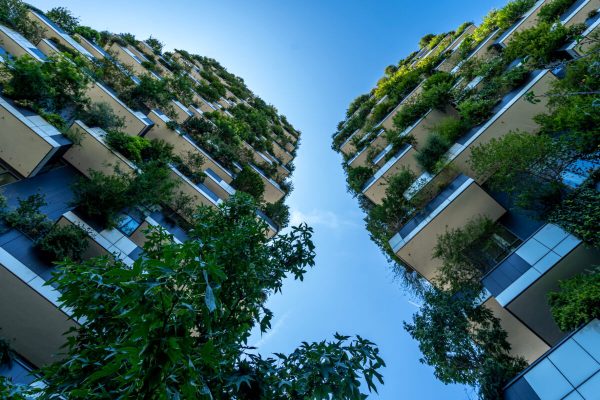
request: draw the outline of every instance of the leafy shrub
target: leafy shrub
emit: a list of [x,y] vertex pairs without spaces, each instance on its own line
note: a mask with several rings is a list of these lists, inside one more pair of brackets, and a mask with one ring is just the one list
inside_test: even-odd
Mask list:
[[372,169],[364,166],[354,167],[356,168],[348,167],[347,170],[347,179],[348,187],[355,193],[361,193],[366,182],[372,177],[373,173]]
[[109,146],[137,164],[148,163],[146,162],[157,161],[167,163],[173,158],[172,152],[173,146],[161,140],[151,140],[138,136],[131,136],[119,131],[109,131],[104,138]]
[[261,202],[264,194],[265,186],[260,175],[247,165],[244,165],[242,169],[236,176],[232,182],[232,186],[238,190],[246,193],[253,197],[257,202]]
[[81,261],[81,257],[88,246],[87,235],[81,228],[71,225],[62,225],[55,224],[47,233],[36,242],[36,246],[41,252],[47,256],[50,261],[60,261],[66,258],[75,261]]
[[33,21],[28,18],[28,8],[27,4],[20,0],[0,0],[0,23],[9,26],[22,34],[33,43],[36,44],[42,39],[43,29],[38,23]]
[[425,35],[419,40],[419,46],[420,48],[424,48],[428,46],[429,44],[436,36],[435,34],[430,33]]
[[150,36],[149,38],[145,40],[146,44],[151,47],[154,53],[158,55],[162,53],[162,50],[164,46],[164,43],[163,43],[159,40]]
[[27,54],[16,59],[10,64],[11,68],[7,70],[11,76],[4,86],[4,93],[8,96],[16,100],[21,100],[30,101],[36,103],[41,103],[49,94],[49,89],[47,81],[42,69],[42,65]]
[[490,99],[474,98],[469,98],[459,104],[458,109],[460,115],[463,119],[465,124],[472,126],[475,126],[482,123],[488,119],[496,102]]
[[98,127],[106,131],[117,130],[124,127],[125,123],[125,119],[116,115],[110,105],[104,102],[93,103],[88,106],[79,113],[79,118],[87,125],[91,127]]
[[285,203],[285,199],[282,199],[274,203],[270,203],[266,204],[263,208],[263,212],[281,229],[285,228],[289,224],[290,218],[289,206]]
[[600,318],[600,268],[596,267],[588,273],[577,275],[569,279],[560,282],[560,290],[548,293],[548,298],[554,320],[562,331],[570,331],[596,318]]
[[453,143],[458,139],[465,133],[468,128],[463,120],[453,117],[445,118],[439,123],[433,127],[432,131],[435,132],[448,141],[448,142]]
[[201,167],[204,163],[204,159],[200,153],[194,152],[189,152],[183,157],[176,156],[173,161],[177,169],[194,183],[197,184],[204,182],[206,175]]
[[576,0],[554,0],[542,6],[538,14],[538,21],[541,21],[549,23],[555,22],[561,14],[562,15]]
[[435,133],[432,133],[428,135],[425,143],[415,156],[417,161],[422,168],[428,172],[433,173],[437,172],[439,165],[447,151],[451,147],[452,143],[440,135]]
[[23,199],[18,199],[19,205],[14,211],[3,212],[3,218],[7,225],[20,231],[32,239],[36,239],[44,235],[49,230],[51,225],[44,214],[39,210],[43,207],[47,205],[43,195],[39,194],[35,194]]
[[555,223],[592,246],[596,247],[600,247],[600,195],[593,182],[591,182],[580,187],[571,193],[552,211],[548,217],[549,221]]
[[160,109],[169,114],[172,107],[170,103],[173,97],[169,91],[168,84],[168,80],[160,80],[152,78],[149,74],[145,74],[139,77],[140,83],[137,85],[132,86],[123,93],[121,95],[124,101],[133,109]]
[[99,32],[92,28],[88,26],[84,26],[80,25],[75,28],[75,33],[77,33],[86,39],[95,43],[99,43],[101,39],[101,36]]

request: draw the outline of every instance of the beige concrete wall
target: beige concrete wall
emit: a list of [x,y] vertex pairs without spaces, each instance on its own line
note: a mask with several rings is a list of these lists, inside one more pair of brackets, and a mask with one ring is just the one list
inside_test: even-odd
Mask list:
[[360,140],[365,133],[361,130],[357,131],[355,131],[350,137],[351,139],[341,146],[340,149],[341,152],[347,155],[352,153],[356,151],[356,148],[353,143],[353,138],[357,138],[357,140]]
[[597,42],[590,40],[591,37],[594,37],[594,35],[598,35],[598,32],[600,32],[600,25],[597,25],[592,31],[588,33],[582,41],[574,47],[574,52],[580,56],[583,56],[589,53]]
[[[202,205],[207,206],[215,207],[215,205],[202,194],[196,190],[196,188],[189,183],[189,182],[173,171],[170,171],[170,178],[179,183],[175,190],[175,197],[177,197],[177,194],[182,194],[190,197],[192,203],[189,205],[194,209]],[[184,218],[187,217],[184,215],[180,215]],[[174,203],[170,205],[174,208]]]
[[60,54],[60,52],[53,44],[48,42],[47,39],[42,39],[36,46],[42,53],[48,57],[50,57],[54,55]]
[[513,39],[515,34],[523,31],[532,27],[536,25],[538,21],[538,16],[539,12],[543,6],[551,2],[553,0],[544,0],[544,2],[532,13],[524,20],[522,21],[516,29],[502,41],[502,44],[506,45]]
[[[86,240],[88,244],[88,246],[81,256],[85,260],[96,257],[102,256],[109,255],[108,251],[98,244],[95,240],[88,236],[86,236]],[[57,221],[57,225],[64,226],[69,226],[69,225],[73,226],[74,224],[63,216]]]
[[92,102],[103,102],[108,104],[116,115],[124,119],[125,125],[122,131],[132,136],[137,136],[146,129],[146,125],[129,110],[126,106],[115,99],[108,93],[107,89],[103,88],[100,84],[93,82],[87,87],[86,96],[88,96]]
[[134,59],[127,53],[123,50],[121,46],[116,43],[114,43],[109,47],[109,51],[114,54],[117,60],[123,64],[131,68],[136,75],[141,75],[149,73],[149,71]]
[[292,162],[293,158],[291,154],[290,154],[282,148],[276,142],[272,142],[273,144],[273,154],[285,164],[288,164],[291,160]]
[[61,359],[56,355],[61,351],[60,347],[65,343],[66,337],[62,335],[76,324],[53,304],[8,270],[4,265],[0,264],[0,330],[2,337],[6,338],[15,351],[23,356],[35,365],[40,367]]
[[80,35],[76,33],[73,36],[74,39],[80,43],[82,47],[86,49],[89,52],[95,57],[99,59],[103,59],[104,58],[104,54],[99,51],[93,46],[91,45],[89,41]]
[[[415,158],[416,152],[412,146],[407,153],[406,153],[368,189],[364,194],[375,204],[381,204],[386,195],[385,192],[387,188],[389,179],[403,168],[407,168],[418,176],[422,173],[422,171]],[[397,196],[402,196],[402,193],[398,193]]]
[[[148,116],[155,124],[148,132],[145,136],[148,139],[153,139],[162,140],[172,145],[174,154],[184,158],[190,153],[199,153],[195,146],[176,132],[168,128],[164,122],[159,117],[152,112]],[[213,160],[200,152],[204,159],[203,170],[210,168],[222,178],[226,183],[231,183],[232,177],[219,165]]]
[[173,102],[171,103],[175,111],[175,120],[178,124],[182,124],[190,118],[190,115],[183,110],[176,104]]
[[18,44],[14,40],[4,33],[5,32],[0,31],[0,44],[7,52],[16,57],[20,57],[24,55],[29,55],[29,53]]
[[52,151],[53,147],[45,140],[32,130],[0,104],[0,158],[7,164],[24,177],[28,177],[32,175],[40,163],[44,162],[46,156]]
[[505,213],[505,209],[473,181],[465,190],[430,221],[398,251],[397,255],[429,281],[435,277],[441,264],[439,260],[432,257],[433,250],[438,241],[438,236],[443,234],[448,230],[462,227],[469,221],[478,216],[484,216],[495,221]]
[[[479,183],[483,183],[488,177],[477,177],[470,167],[469,162],[473,148],[489,142],[493,139],[500,138],[512,131],[520,131],[532,133],[539,131],[539,126],[533,119],[537,114],[545,113],[548,99],[545,97],[539,97],[540,102],[534,104],[526,100],[522,95],[517,101],[496,120],[475,140],[452,161],[452,165],[460,171],[475,178]],[[550,89],[552,84],[556,79],[553,74],[548,71],[544,75],[538,82],[531,87],[527,92],[533,91],[536,95],[542,95]]]
[[532,363],[545,353],[551,347],[526,326],[505,309],[492,297],[485,302],[484,306],[488,308],[493,312],[494,316],[500,320],[501,326],[507,333],[507,340],[511,346],[511,355],[517,357],[522,357],[530,364]]
[[285,193],[277,188],[267,179],[261,175],[261,179],[262,179],[265,186],[264,196],[264,200],[268,203],[274,203],[278,201],[284,197]]
[[600,0],[591,0],[581,8],[570,20],[565,23],[565,26],[571,26],[577,24],[584,23],[588,19],[588,15],[592,12],[600,9]]
[[63,155],[63,159],[67,161],[83,174],[90,177],[90,170],[98,171],[109,175],[113,174],[116,166],[123,173],[134,174],[135,170],[131,166],[124,157],[108,148],[106,144],[89,133],[84,124],[77,120],[71,127],[70,130],[81,137],[81,143],[73,146]]

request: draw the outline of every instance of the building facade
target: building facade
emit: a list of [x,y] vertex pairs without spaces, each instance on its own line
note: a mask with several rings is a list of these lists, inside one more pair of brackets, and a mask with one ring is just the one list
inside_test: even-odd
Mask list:
[[[64,334],[78,323],[60,303],[58,291],[46,284],[56,267],[56,257],[39,247],[50,235],[65,229],[78,230],[86,243],[76,256],[82,260],[103,255],[118,258],[129,266],[141,255],[148,227],[163,227],[178,241],[185,241],[194,210],[199,206],[218,207],[238,191],[250,193],[257,201],[256,217],[264,222],[265,235],[272,237],[287,223],[285,199],[291,189],[290,180],[300,135],[277,110],[252,93],[239,78],[231,74],[216,61],[180,50],[163,52],[160,45],[119,35],[97,32],[90,28],[67,32],[39,10],[30,8],[25,22],[38,27],[38,36],[14,26],[0,25],[0,68],[10,76],[1,85],[0,102],[0,336],[15,355],[12,363],[0,366],[0,374],[20,384],[30,384],[36,379],[29,372],[56,360],[66,339]],[[154,198],[149,193],[144,201],[124,200],[97,192],[98,214],[90,215],[90,208],[79,203],[76,187],[99,178],[105,181],[113,178],[129,185],[149,178],[148,192],[168,181],[168,192]],[[51,76],[59,65],[72,71],[74,90],[65,104],[51,93],[61,91],[50,82],[49,92],[35,96],[18,88],[16,74],[23,65]],[[106,214],[105,204],[120,204],[111,216]],[[160,98],[145,91],[149,87],[160,94]],[[150,171],[160,174],[158,180],[151,178]]]
[[[587,215],[597,223],[593,210],[571,225],[552,217],[538,204],[522,204],[523,197],[507,188],[530,173],[541,173],[530,181],[544,185],[545,164],[535,164],[548,155],[544,154],[523,166],[515,153],[514,164],[497,143],[508,146],[517,138],[560,136],[580,129],[574,125],[561,128],[561,132],[549,132],[549,122],[539,115],[552,115],[558,108],[555,97],[576,74],[575,70],[592,58],[591,65],[597,65],[600,2],[592,0],[511,1],[505,8],[491,12],[479,27],[466,23],[450,34],[430,35],[419,50],[389,68],[373,90],[355,99],[334,135],[332,148],[341,154],[350,192],[360,200],[372,238],[413,283],[437,286],[448,263],[440,254],[440,239],[456,232],[465,233],[477,226],[494,227],[484,241],[481,235],[457,251],[474,267],[482,296],[474,306],[490,308],[506,333],[512,356],[524,359],[529,367],[504,387],[505,399],[600,399],[600,376],[598,372],[600,337],[597,318],[575,329],[559,330],[548,301],[548,294],[557,291],[561,282],[583,274],[598,274],[600,252],[595,241],[576,228]],[[588,189],[597,208],[599,158],[596,150],[570,155],[575,158],[552,179],[570,199]],[[541,51],[532,38],[548,43],[545,31],[561,37]],[[488,162],[491,147],[506,164]],[[498,170],[509,176],[510,185],[498,185]],[[597,137],[597,125],[579,133]],[[597,79],[597,71],[583,73],[588,79]],[[487,170],[480,165],[486,153],[488,157]],[[577,88],[565,95],[583,96]]]

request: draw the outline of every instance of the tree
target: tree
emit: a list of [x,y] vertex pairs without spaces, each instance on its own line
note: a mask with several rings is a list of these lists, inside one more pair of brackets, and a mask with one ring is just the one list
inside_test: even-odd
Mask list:
[[16,30],[22,34],[33,43],[36,44],[42,39],[43,29],[38,23],[31,20],[27,16],[29,9],[26,3],[20,0],[0,0],[0,23],[8,26]]
[[79,25],[79,19],[72,14],[71,11],[64,7],[55,7],[50,10],[45,14],[50,19],[69,34],[73,34],[76,30]]
[[164,43],[159,40],[158,39],[151,36],[145,41],[150,47],[151,47],[154,53],[158,55],[162,53],[162,50],[164,46]]
[[248,348],[247,343],[253,325],[258,325],[263,333],[269,330],[272,313],[264,304],[270,294],[281,291],[284,278],[288,275],[300,280],[314,262],[314,246],[311,240],[312,230],[305,225],[294,227],[288,234],[266,239],[266,224],[256,218],[254,201],[247,195],[236,195],[218,208],[202,207],[197,210],[196,224],[190,233],[191,240],[178,244],[164,231],[150,231],[142,256],[130,267],[111,257],[96,258],[81,264],[70,262],[63,263],[52,282],[62,294],[60,299],[81,324],[68,339],[65,358],[45,368],[42,373],[48,385],[40,398],[49,399],[59,394],[66,398],[199,399],[278,399],[301,398],[328,399],[333,398],[362,399],[365,395],[360,393],[360,378],[364,378],[369,391],[376,390],[375,383],[382,380],[377,370],[385,365],[373,344],[359,337],[354,340],[337,334],[334,341],[305,344],[288,356],[280,354],[264,359]]
[[260,175],[247,165],[244,165],[241,170],[236,176],[232,182],[233,187],[250,195],[258,202],[262,201],[263,196],[264,194],[265,186]]
[[600,317],[600,267],[596,267],[587,273],[580,274],[566,280],[560,282],[560,290],[548,293],[548,299],[554,320],[562,331],[568,332],[593,319]]
[[79,118],[85,122],[85,124],[91,127],[98,127],[106,131],[117,130],[124,127],[126,119],[115,114],[111,106],[105,102],[100,102],[98,103],[92,103],[79,113]]

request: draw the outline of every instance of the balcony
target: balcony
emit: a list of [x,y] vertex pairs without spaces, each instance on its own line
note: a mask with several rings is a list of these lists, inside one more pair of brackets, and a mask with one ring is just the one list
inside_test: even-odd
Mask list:
[[102,47],[91,41],[76,33],[72,37],[79,42],[79,44],[95,57],[96,59],[110,58],[110,56]]
[[356,153],[347,163],[350,167],[355,168],[361,166],[366,166],[369,164],[368,160],[370,152],[374,151],[381,150],[381,147],[385,147],[387,142],[384,129],[380,129],[374,139],[361,150]]
[[137,169],[133,163],[117,152],[109,148],[104,141],[105,132],[99,128],[93,128],[87,127],[82,121],[75,121],[70,129],[82,139],[79,144],[71,147],[62,157],[84,175],[90,177],[90,171],[98,171],[108,175],[113,175],[116,167],[123,173],[134,174]]
[[[577,58],[585,55],[589,53],[595,45],[595,41],[589,39],[598,32],[600,24],[600,13],[598,13],[588,18],[583,22],[588,28],[581,34],[582,39],[579,41],[575,41],[565,47],[566,52],[573,58]],[[578,14],[573,17],[573,19],[578,20],[578,18],[582,14]]]
[[570,8],[565,11],[559,18],[562,24],[566,26],[570,26],[578,24],[585,24],[588,19],[590,14],[593,14],[600,9],[600,1],[596,0],[576,0]]
[[0,46],[7,52],[14,57],[19,57],[27,55],[40,62],[45,62],[46,56],[37,47],[17,32],[0,24]]
[[259,168],[252,164],[248,164],[252,169],[259,174],[265,186],[264,195],[264,200],[268,203],[274,203],[278,201],[285,196],[285,192],[281,188],[277,182],[270,178]]
[[182,124],[188,120],[190,118],[194,116],[194,114],[180,102],[176,100],[172,100],[171,103],[176,114],[175,120],[178,124]]
[[45,38],[44,38],[40,40],[40,41],[37,45],[38,49],[47,57],[51,57],[53,56],[60,55],[61,51],[53,41]]
[[377,204],[381,204],[386,195],[386,189],[388,184],[388,180],[402,168],[406,168],[418,174],[421,170],[415,158],[416,151],[412,145],[406,144],[374,174],[372,178],[367,181],[363,188],[362,193],[374,203]]
[[470,34],[477,28],[472,24],[466,28],[461,35],[460,35],[448,46],[447,51],[449,54],[436,68],[436,70],[445,72],[449,72],[456,66],[459,61],[459,54],[458,49],[463,42],[466,37]]
[[[172,145],[174,154],[179,156],[185,159],[189,153],[199,153],[204,160],[203,168],[210,169],[222,179],[225,183],[230,184],[233,179],[233,174],[227,169],[221,165],[215,160],[205,151],[196,144],[193,139],[186,134],[180,131],[175,131],[168,128],[167,124],[170,120],[167,116],[158,110],[154,110],[150,112],[148,117],[154,122],[154,127],[144,136],[148,139],[155,139],[162,140]],[[217,188],[210,188],[217,190]]]
[[505,209],[480,187],[473,179],[463,175],[459,175],[431,200],[415,214],[389,242],[394,253],[428,280],[434,278],[440,265],[440,261],[432,257],[433,250],[437,242],[437,237],[448,230],[462,227],[470,220],[478,216],[483,216],[495,221],[505,213]]
[[505,47],[515,34],[521,32],[534,26],[537,22],[537,17],[542,6],[546,4],[551,2],[551,0],[538,0],[530,10],[526,13],[516,22],[510,27],[496,40],[495,45],[498,46]]
[[28,17],[40,24],[43,30],[43,34],[44,38],[53,40],[65,47],[88,58],[88,59],[93,60],[94,56],[53,22],[44,15],[35,11],[30,9],[28,13]]
[[[193,182],[183,174],[176,168],[173,165],[171,168],[170,177],[179,183],[175,190],[175,192],[181,195],[189,196],[192,203],[189,205],[194,209],[200,206],[204,206],[217,207],[224,201],[201,182],[197,184]],[[181,216],[187,219],[189,217],[185,215]],[[176,206],[173,203],[172,206]]]
[[141,63],[149,61],[144,57],[142,58],[137,55],[131,50],[127,47],[123,47],[117,44],[118,43],[113,43],[109,48],[109,52],[113,52],[117,60],[122,64],[131,68],[134,74],[138,76],[150,73]]
[[558,282],[569,278],[590,268],[600,257],[600,250],[587,247],[580,240],[553,224],[545,224],[493,269],[485,275],[482,281],[485,287],[501,306],[507,309],[547,343],[555,344],[565,335],[558,328],[554,322],[547,301],[547,295],[549,291],[558,289]]
[[360,139],[366,134],[360,129],[358,129],[355,131],[341,144],[340,149],[341,152],[347,155],[352,153],[357,150],[353,142],[355,138]]
[[212,112],[217,111],[217,108],[211,103],[206,100],[202,97],[196,94],[194,94],[194,100],[196,107],[202,111],[202,113],[208,113]]
[[55,128],[40,116],[29,111],[18,107],[0,96],[0,146],[0,158],[15,171],[23,177],[30,177],[35,175],[52,159],[59,156],[72,143]]
[[592,400],[597,399],[600,392],[600,321],[595,319],[574,332],[559,343],[528,368],[511,381],[504,389],[504,400],[536,400],[545,399]]
[[293,156],[285,149],[281,147],[278,143],[273,141],[272,144],[273,149],[273,153],[283,164],[287,164],[291,162],[293,160]]
[[[446,154],[446,161],[459,171],[469,175],[474,176],[469,164],[472,148],[487,143],[492,139],[499,138],[512,131],[521,130],[527,132],[535,132],[540,128],[534,120],[535,116],[546,111],[547,98],[542,97],[538,103],[531,103],[525,99],[525,95],[530,92],[541,95],[547,92],[556,78],[550,70],[542,70],[533,72],[527,82],[521,87],[506,95],[502,100],[492,111],[492,116],[485,123],[470,130],[451,147]],[[426,186],[431,185],[435,180],[435,176],[425,173],[419,178],[420,186],[414,190],[415,192]],[[476,177],[478,182],[482,183],[488,177]]]
[[64,333],[75,326],[75,322],[69,319],[68,311],[62,309],[58,301],[59,293],[50,286],[46,286],[46,279],[37,274],[21,261],[0,246],[0,326],[3,337],[10,338],[12,347],[32,363],[37,366],[46,365],[59,359],[56,355],[61,351],[61,347],[65,342]]
[[274,237],[278,232],[279,228],[268,216],[258,209],[256,212],[257,216],[267,224],[268,228],[268,230],[267,237],[270,238]]
[[115,114],[119,117],[124,118],[125,122],[125,126],[121,129],[126,133],[132,136],[136,136],[144,134],[153,124],[142,112],[131,110],[126,104],[122,102],[114,92],[107,87],[97,82],[92,82],[87,89],[86,94],[92,102],[99,103],[103,102],[108,104],[112,109]]
[[468,60],[478,58],[482,60],[485,60],[490,57],[490,50],[494,44],[495,40],[498,38],[501,33],[499,29],[489,35],[480,43],[474,48],[464,60],[459,62],[450,72],[455,75],[459,71],[461,66]]

